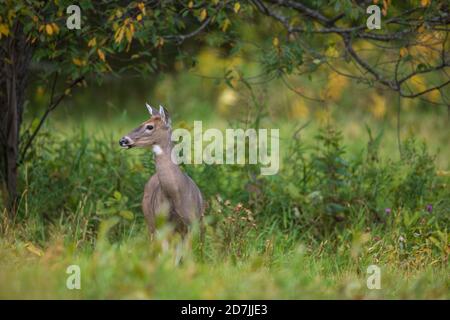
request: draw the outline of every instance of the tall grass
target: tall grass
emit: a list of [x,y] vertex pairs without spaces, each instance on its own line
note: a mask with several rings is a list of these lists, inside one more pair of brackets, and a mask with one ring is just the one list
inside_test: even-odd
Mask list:
[[[0,253],[0,298],[11,298],[314,298],[448,298],[448,233],[450,206],[449,175],[434,168],[434,159],[423,144],[408,139],[402,147],[402,159],[388,159],[379,153],[382,134],[368,134],[368,143],[362,152],[349,152],[337,127],[329,125],[314,133],[315,139],[286,138],[281,171],[277,176],[258,176],[253,166],[188,166],[184,168],[200,186],[208,203],[205,242],[201,242],[194,231],[184,246],[182,264],[175,263],[180,241],[163,220],[158,221],[158,238],[150,244],[148,240],[140,206],[144,183],[153,172],[152,155],[144,150],[133,154],[118,149],[115,135],[81,128],[69,133],[63,131],[41,136],[35,147],[33,160],[24,165],[21,175],[22,192],[17,216],[14,221],[4,219],[1,224]],[[82,272],[82,289],[71,291],[66,288],[66,268],[74,263],[80,265]],[[369,290],[366,285],[367,267],[374,264],[382,269],[382,290]]]

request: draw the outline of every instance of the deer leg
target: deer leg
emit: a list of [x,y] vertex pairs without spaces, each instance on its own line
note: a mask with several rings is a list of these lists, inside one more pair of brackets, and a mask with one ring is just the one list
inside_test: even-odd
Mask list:
[[188,231],[188,225],[187,221],[184,220],[182,216],[178,214],[175,210],[172,210],[170,213],[169,217],[171,224],[172,222],[174,226],[174,230],[180,234],[182,238],[184,238]]
[[155,215],[150,205],[150,199],[148,199],[148,197],[144,195],[144,197],[142,203],[142,207],[144,215],[147,225],[150,238],[152,240],[154,236],[155,232]]

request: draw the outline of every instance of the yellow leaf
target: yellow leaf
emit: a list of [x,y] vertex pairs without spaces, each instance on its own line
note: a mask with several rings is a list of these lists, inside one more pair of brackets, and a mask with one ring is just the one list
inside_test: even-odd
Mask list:
[[418,91],[416,92],[421,92],[426,90],[427,88],[427,82],[425,78],[421,75],[417,74],[409,79],[408,84],[412,86],[414,90]]
[[73,58],[72,61],[75,65],[80,66],[84,66],[86,65],[86,61],[76,58]]
[[66,89],[64,93],[66,94],[64,95],[68,95],[66,96],[70,95],[71,91],[71,89],[69,88],[67,89]]
[[429,6],[431,4],[431,0],[421,0],[421,6],[424,7]]
[[142,2],[141,2],[137,5],[139,9],[145,17],[146,14],[146,11],[145,4]]
[[225,32],[226,32],[228,28],[231,24],[231,23],[229,19],[225,19],[225,20],[222,26],[222,31]]
[[200,21],[201,21],[205,20],[207,16],[207,12],[206,9],[203,9],[200,14]]
[[6,36],[10,35],[9,34],[9,28],[7,24],[0,24],[0,35],[2,34]]
[[278,47],[279,45],[279,41],[278,37],[274,37],[276,38],[273,38],[272,43],[274,47]]
[[51,25],[49,24],[48,23],[45,27],[46,32],[48,35],[52,35],[53,33],[53,29]]
[[192,9],[193,5],[193,1],[190,1],[188,4],[188,8],[191,9]]
[[99,49],[98,48],[97,53],[101,61],[102,60],[104,63],[105,61],[105,55],[101,49]]
[[44,252],[42,250],[35,246],[30,242],[29,242],[25,244],[26,249],[32,253],[40,257],[43,256]]
[[241,7],[239,2],[236,2],[234,6],[234,12],[237,13],[239,12],[240,8]]
[[[325,87],[323,93],[325,98],[335,102],[339,100],[342,96],[342,94],[346,87],[348,83],[348,78],[345,77],[338,74],[330,74],[328,80],[328,82]],[[317,62],[320,63],[320,60]]]
[[114,39],[115,38],[115,43],[120,43],[122,41],[124,34],[124,27],[119,27],[116,31]]
[[137,21],[141,21],[142,19],[142,14],[139,14],[136,18]]
[[96,39],[95,37],[91,39],[88,43],[88,47],[92,47],[96,46]]
[[59,33],[59,28],[56,23],[52,23],[51,25],[53,29],[53,30],[55,33]]
[[403,57],[408,54],[408,49],[403,47],[403,48],[400,49],[400,57]]

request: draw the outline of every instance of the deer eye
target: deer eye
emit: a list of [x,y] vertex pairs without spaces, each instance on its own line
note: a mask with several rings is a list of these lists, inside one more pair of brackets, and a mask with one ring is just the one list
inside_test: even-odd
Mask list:
[[148,130],[153,130],[154,128],[154,126],[152,125],[147,125],[146,128]]

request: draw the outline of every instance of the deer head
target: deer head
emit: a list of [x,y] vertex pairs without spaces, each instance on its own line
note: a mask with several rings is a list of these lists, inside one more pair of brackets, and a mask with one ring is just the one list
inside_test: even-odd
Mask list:
[[150,119],[146,121],[126,135],[120,139],[119,143],[121,147],[128,149],[134,147],[150,147],[159,146],[160,148],[164,148],[170,144],[171,124],[168,112],[164,107],[160,106],[159,111],[152,107],[146,103],[146,106],[150,114]]

